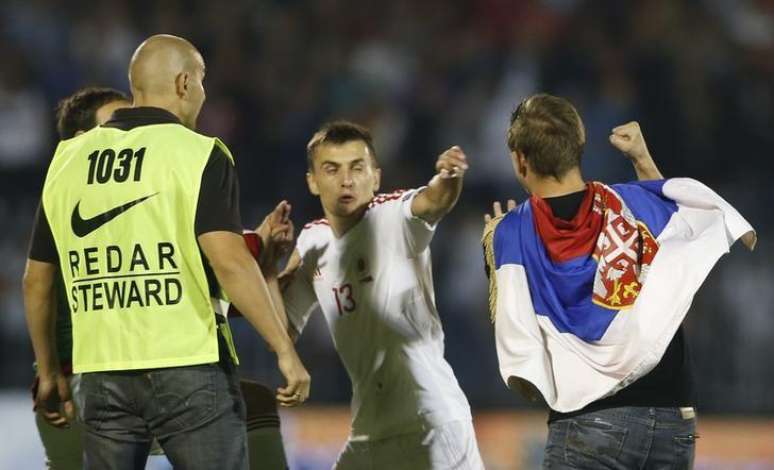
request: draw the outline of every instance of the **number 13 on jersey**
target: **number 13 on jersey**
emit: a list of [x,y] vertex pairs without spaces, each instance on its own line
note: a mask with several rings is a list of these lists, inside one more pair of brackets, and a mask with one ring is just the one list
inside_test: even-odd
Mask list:
[[338,287],[333,287],[332,289],[339,315],[342,316],[346,313],[352,313],[356,308],[356,303],[353,297],[353,290],[351,284],[347,283]]

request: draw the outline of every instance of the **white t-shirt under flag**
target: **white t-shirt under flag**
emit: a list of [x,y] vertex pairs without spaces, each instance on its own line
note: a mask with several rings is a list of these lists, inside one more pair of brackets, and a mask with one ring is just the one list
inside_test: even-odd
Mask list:
[[450,366],[444,358],[444,335],[435,305],[429,244],[435,228],[411,213],[411,202],[420,189],[377,195],[360,221],[340,238],[336,238],[327,220],[319,220],[306,225],[298,237],[297,248],[303,262],[283,295],[289,320],[300,333],[318,303],[326,319],[336,348],[350,377],[353,387],[351,440],[377,439],[439,426],[454,421],[471,419],[469,406]]

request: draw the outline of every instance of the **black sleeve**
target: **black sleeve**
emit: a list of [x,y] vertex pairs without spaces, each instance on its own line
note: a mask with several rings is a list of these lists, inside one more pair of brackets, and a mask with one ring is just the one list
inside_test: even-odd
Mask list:
[[228,231],[241,234],[242,230],[241,218],[239,206],[239,184],[235,168],[232,162],[219,146],[215,145],[203,172],[200,189],[195,222],[195,232],[197,236],[211,231]]
[[41,200],[37,209],[28,252],[28,258],[33,260],[55,264],[59,264],[58,255],[53,237]]

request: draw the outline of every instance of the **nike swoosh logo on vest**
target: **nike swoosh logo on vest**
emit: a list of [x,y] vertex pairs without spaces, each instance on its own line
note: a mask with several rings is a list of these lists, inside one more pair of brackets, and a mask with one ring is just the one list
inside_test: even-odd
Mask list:
[[72,212],[71,223],[72,230],[75,235],[81,238],[91,233],[112,220],[132,207],[139,204],[159,193],[155,193],[150,195],[131,201],[102,213],[88,219],[83,219],[79,210],[80,201],[77,202]]

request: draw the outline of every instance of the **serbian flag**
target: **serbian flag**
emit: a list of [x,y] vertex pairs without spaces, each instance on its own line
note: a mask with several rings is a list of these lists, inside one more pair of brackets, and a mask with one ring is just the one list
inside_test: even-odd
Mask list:
[[487,225],[483,239],[487,269],[490,276],[490,310],[493,317],[500,372],[505,383],[514,386],[513,378],[525,380],[538,389],[549,406],[558,412],[571,412],[622,389],[655,368],[692,303],[692,299],[715,263],[740,236],[753,248],[755,236],[752,226],[728,203],[702,183],[685,177],[608,186],[597,182],[589,183],[578,214],[569,222],[554,217],[547,202],[534,196]]

